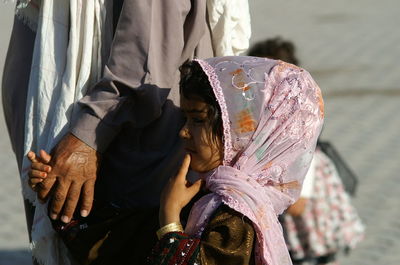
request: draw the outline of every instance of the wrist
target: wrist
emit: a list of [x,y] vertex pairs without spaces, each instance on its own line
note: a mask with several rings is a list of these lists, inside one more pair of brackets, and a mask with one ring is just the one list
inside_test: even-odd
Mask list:
[[172,232],[182,232],[184,231],[182,226],[180,222],[173,222],[175,223],[170,223],[166,225],[161,227],[156,233],[159,240],[165,235]]
[[70,147],[79,152],[92,153],[97,153],[97,151],[89,145],[73,134],[72,133],[68,133],[65,137],[66,138],[68,147]]
[[161,207],[159,213],[159,217],[160,227],[162,227],[168,224],[172,223],[176,223],[180,222],[180,215],[181,209],[180,209],[177,207]]

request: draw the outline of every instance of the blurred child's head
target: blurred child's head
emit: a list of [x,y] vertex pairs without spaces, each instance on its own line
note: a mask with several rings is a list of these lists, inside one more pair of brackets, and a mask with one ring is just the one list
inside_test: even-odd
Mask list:
[[185,149],[191,156],[191,169],[198,172],[206,172],[215,168],[222,164],[223,156],[223,147],[222,143],[223,131],[221,111],[207,76],[197,62],[191,61],[183,64],[180,69],[181,73],[180,89],[181,99],[181,108],[187,120],[180,132],[180,136],[185,142]]
[[295,65],[299,65],[299,62],[295,55],[295,47],[293,43],[289,41],[285,40],[279,37],[274,38],[265,40],[257,43],[249,49],[248,56],[264,57],[272,59],[281,60]]

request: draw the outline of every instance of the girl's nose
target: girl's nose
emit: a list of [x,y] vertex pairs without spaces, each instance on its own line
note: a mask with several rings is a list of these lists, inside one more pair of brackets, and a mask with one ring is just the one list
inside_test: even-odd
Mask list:
[[179,136],[183,139],[189,139],[190,137],[189,128],[188,130],[187,123],[185,123],[185,124],[181,129],[179,133]]

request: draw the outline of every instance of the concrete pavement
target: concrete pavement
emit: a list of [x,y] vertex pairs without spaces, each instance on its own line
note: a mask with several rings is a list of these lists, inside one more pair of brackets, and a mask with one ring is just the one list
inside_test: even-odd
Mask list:
[[[250,0],[252,16],[253,32],[252,42],[277,35],[293,41],[297,46],[302,66],[310,71],[324,92],[326,107],[326,121],[322,138],[333,142],[359,178],[358,191],[354,203],[367,226],[366,239],[348,256],[339,258],[342,265],[400,265],[400,187],[398,183],[400,168],[400,116],[397,109],[400,104],[400,33],[398,32],[400,3],[396,0],[351,0],[322,1],[316,0],[294,1],[268,1]],[[2,167],[0,177],[0,265],[30,265],[25,223],[16,166],[10,147],[3,117],[0,114],[0,161]],[[0,68],[1,72],[12,19],[12,5],[0,3],[0,23],[1,33],[0,46]]]

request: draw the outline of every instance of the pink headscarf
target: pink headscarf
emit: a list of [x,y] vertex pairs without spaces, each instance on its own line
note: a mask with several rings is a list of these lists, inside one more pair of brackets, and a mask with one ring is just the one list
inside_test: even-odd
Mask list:
[[207,75],[221,109],[224,132],[224,160],[222,165],[203,176],[206,182],[206,188],[212,192],[199,199],[192,208],[185,231],[190,235],[200,237],[213,213],[222,203],[243,214],[251,220],[257,236],[255,243],[256,264],[281,265],[292,264],[277,216],[298,199],[302,183],[310,164],[323,121],[323,102],[319,87],[305,70],[283,62],[262,58],[241,56],[212,58],[205,60],[196,60]]

